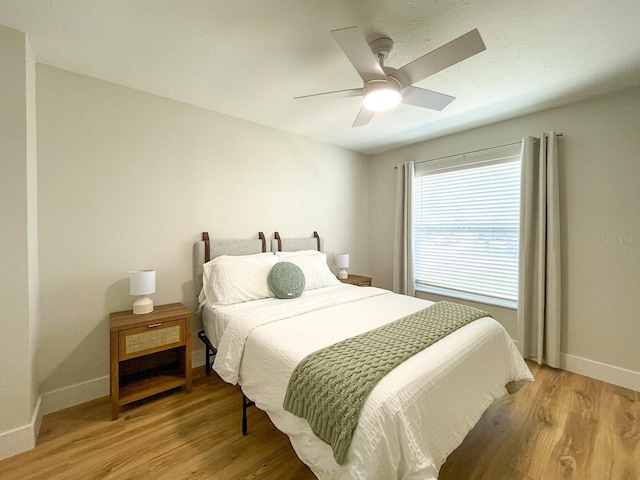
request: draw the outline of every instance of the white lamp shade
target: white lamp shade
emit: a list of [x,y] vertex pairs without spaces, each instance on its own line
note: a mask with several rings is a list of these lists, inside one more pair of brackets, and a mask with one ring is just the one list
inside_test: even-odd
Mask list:
[[347,253],[340,253],[336,254],[336,266],[339,268],[348,268],[349,266],[349,254]]
[[349,253],[338,253],[335,257],[336,266],[339,270],[336,276],[340,279],[344,279],[348,278],[348,273],[345,269],[349,267]]
[[151,294],[155,292],[156,272],[155,270],[135,270],[130,272],[130,294],[138,296]]

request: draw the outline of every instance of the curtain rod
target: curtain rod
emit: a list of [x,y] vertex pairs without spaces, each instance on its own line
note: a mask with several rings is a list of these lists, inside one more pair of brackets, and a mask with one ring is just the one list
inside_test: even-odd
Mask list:
[[[424,160],[418,162],[414,162],[414,164],[419,164],[439,160],[461,156],[462,156],[498,148],[520,144],[523,142],[521,141],[514,142],[505,144],[481,149],[462,153],[456,154],[440,157]],[[561,132],[556,133],[556,137],[562,137],[563,133]],[[398,168],[397,164],[394,169]],[[534,138],[539,139],[538,136]]]

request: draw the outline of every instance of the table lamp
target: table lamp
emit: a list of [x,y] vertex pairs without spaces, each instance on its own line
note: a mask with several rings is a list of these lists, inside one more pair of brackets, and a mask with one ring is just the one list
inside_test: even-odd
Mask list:
[[340,270],[338,271],[337,278],[342,279],[348,279],[348,273],[346,269],[349,267],[349,253],[337,253],[336,256],[336,265]]
[[156,274],[155,270],[134,270],[130,272],[130,294],[139,297],[133,305],[133,314],[145,314],[153,311],[153,301],[147,296],[155,292],[155,286]]

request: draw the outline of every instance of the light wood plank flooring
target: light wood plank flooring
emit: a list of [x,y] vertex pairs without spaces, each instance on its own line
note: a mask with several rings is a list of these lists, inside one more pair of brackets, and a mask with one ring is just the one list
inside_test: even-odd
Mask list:
[[[241,395],[237,388],[224,383],[215,375],[195,379],[193,392],[188,395],[180,391],[160,395],[125,408],[118,420],[111,422],[109,400],[104,398],[44,417],[36,449],[0,462],[0,479],[222,479],[314,479],[313,474],[296,457],[285,435],[276,430],[263,412],[251,407],[249,413],[249,436],[243,438],[240,432]],[[640,393],[565,372],[529,364],[537,380],[513,396],[507,396],[493,405],[442,468],[440,480],[640,480]]]
[[440,480],[566,480],[640,480],[640,393],[571,373],[528,363],[537,380],[514,395],[503,397],[487,411],[459,448],[450,455],[441,470]]

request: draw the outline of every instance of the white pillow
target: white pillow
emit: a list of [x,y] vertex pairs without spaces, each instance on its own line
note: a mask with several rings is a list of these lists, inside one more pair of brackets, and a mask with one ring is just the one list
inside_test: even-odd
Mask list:
[[311,255],[323,255],[321,251],[315,250],[300,250],[296,251],[281,251],[275,252],[277,256],[282,257],[302,256]]
[[[305,290],[309,290],[336,285],[341,283],[331,271],[327,265],[326,254],[317,252],[310,254],[303,254],[283,257],[280,261],[285,261],[295,264],[303,271],[305,280]],[[278,252],[281,253],[288,253],[286,252]],[[287,252],[290,253],[297,253],[295,252]]]
[[278,259],[275,255],[270,252],[257,254],[237,256],[225,255],[217,257],[203,265],[203,289],[207,300],[210,305],[229,305],[268,297],[274,295],[269,289],[267,280],[269,272]]

